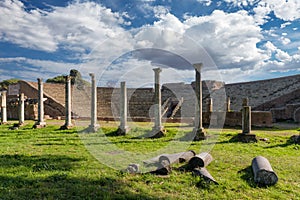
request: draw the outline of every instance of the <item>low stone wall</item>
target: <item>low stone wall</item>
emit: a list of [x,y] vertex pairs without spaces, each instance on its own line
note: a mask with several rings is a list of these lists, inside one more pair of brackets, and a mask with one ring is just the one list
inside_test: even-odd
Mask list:
[[279,121],[283,121],[290,120],[296,122],[300,122],[300,103],[296,104],[289,104],[284,107],[280,108],[277,108],[271,109],[272,114],[273,118],[273,122]]
[[[208,125],[212,123],[217,124],[221,124],[223,119],[225,126],[229,126],[233,127],[242,125],[242,112],[226,112],[226,113],[225,122],[224,119],[225,114],[222,112],[214,112],[213,114],[214,118],[211,118],[212,114],[213,113],[205,112],[203,114],[203,124]],[[268,111],[252,111],[251,114],[251,122],[252,126],[263,127],[272,127],[272,113]]]
[[[25,112],[25,120],[36,120],[38,115],[38,105],[36,104],[25,104],[25,108],[24,106]],[[19,114],[19,108],[18,104],[8,104],[7,107],[7,117],[8,119],[12,119],[16,120],[19,119],[18,112]]]

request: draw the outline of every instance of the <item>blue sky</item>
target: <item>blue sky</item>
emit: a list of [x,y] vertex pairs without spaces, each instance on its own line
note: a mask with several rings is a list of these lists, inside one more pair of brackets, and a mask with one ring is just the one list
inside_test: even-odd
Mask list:
[[39,76],[45,79],[64,74],[68,74],[69,70],[74,68],[79,70],[88,79],[88,73],[93,72],[97,75],[99,85],[103,86],[122,81],[128,81],[130,86],[144,86],[153,82],[153,68],[158,66],[163,68],[162,77],[162,82],[188,82],[194,79],[194,72],[191,64],[200,62],[204,63],[203,72],[203,78],[222,80],[228,83],[256,80],[299,74],[300,68],[300,0],[225,0],[221,1],[207,0],[110,0],[80,1],[48,0],[44,1],[36,0],[0,0],[0,80],[15,78],[33,81]]

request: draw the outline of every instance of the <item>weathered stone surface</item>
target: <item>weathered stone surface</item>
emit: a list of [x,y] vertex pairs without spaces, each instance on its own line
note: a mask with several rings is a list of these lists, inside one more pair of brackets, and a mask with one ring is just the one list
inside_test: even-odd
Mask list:
[[44,97],[43,82],[41,78],[36,79],[38,80],[38,119],[36,123],[35,123],[33,127],[36,128],[42,128],[46,126],[46,122],[44,120],[44,101],[47,99],[44,99]]
[[126,172],[130,173],[131,174],[135,174],[140,172],[140,171],[139,167],[140,168],[139,164],[129,164],[126,170]]
[[25,120],[25,105],[24,101],[25,101],[24,93],[21,93],[19,96],[19,103],[18,101],[19,107],[19,113],[18,111],[19,117],[19,124],[20,126],[24,124]]
[[192,158],[190,160],[188,163],[188,169],[192,170],[193,169],[201,167],[205,167],[210,163],[212,162],[213,158],[208,152],[203,152],[201,153],[196,155]]
[[65,120],[65,124],[59,128],[62,130],[66,130],[69,129],[73,127],[72,121],[72,110],[71,105],[72,105],[71,88],[71,80],[70,76],[66,76],[65,78],[66,82],[65,87],[65,107],[66,111],[64,112],[66,113]]
[[261,156],[256,156],[252,161],[252,168],[254,176],[254,181],[260,186],[270,186],[275,184],[278,182],[278,178],[276,174],[273,170],[269,162],[265,157]]
[[7,122],[7,91],[2,91],[1,94],[1,124],[6,124]]
[[208,171],[206,168],[196,168],[195,170],[194,168],[192,172],[194,176],[200,176],[205,182],[209,184],[209,183],[213,183],[217,185],[219,185],[218,183],[212,176]]
[[258,141],[256,135],[254,134],[247,134],[241,133],[237,135],[235,139],[239,142],[248,143],[256,142]]
[[294,143],[299,144],[300,144],[300,135],[294,135],[290,137],[292,138],[291,139]]
[[249,106],[244,106],[242,112],[242,133],[245,134],[250,134],[251,132],[251,107]]
[[158,162],[162,163],[162,162],[166,160],[169,164],[177,163],[188,162],[191,158],[195,156],[197,154],[193,151],[186,151],[188,152],[184,152],[173,154],[164,154],[160,156]]

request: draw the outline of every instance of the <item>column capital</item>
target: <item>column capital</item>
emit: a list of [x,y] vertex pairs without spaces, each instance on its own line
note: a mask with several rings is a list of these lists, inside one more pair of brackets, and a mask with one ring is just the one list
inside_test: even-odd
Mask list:
[[37,78],[37,80],[40,84],[43,80],[42,78]]
[[193,64],[193,66],[194,67],[196,71],[200,73],[203,66],[203,63],[197,63]]
[[120,85],[121,87],[126,85],[126,83],[127,82],[123,81],[119,83],[121,84]]
[[156,73],[159,73],[163,70],[160,68],[155,68],[152,70]]
[[89,73],[89,75],[93,80],[95,78],[95,74],[93,73]]
[[70,81],[71,80],[71,76],[67,75],[66,74],[65,79],[66,81]]

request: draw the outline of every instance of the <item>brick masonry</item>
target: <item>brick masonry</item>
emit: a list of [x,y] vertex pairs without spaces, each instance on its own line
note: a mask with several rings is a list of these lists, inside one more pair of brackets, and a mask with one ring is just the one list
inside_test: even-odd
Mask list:
[[[213,98],[213,108],[214,112],[224,112],[227,97],[229,96],[231,100],[231,112],[228,113],[226,119],[229,125],[231,119],[240,118],[238,113],[242,107],[242,99],[247,97],[251,106],[253,111],[271,111],[273,121],[289,119],[300,122],[300,75],[244,83],[227,84],[217,81],[203,81],[203,110],[206,111],[206,103],[209,98]],[[169,100],[178,102],[182,97],[184,100],[182,105],[175,117],[194,117],[195,102],[194,85],[181,83],[170,83],[162,85],[162,103]],[[128,102],[128,117],[134,119],[138,119],[148,118],[153,116],[154,93],[154,88],[127,88]],[[119,118],[119,102],[120,88],[97,87],[98,99],[98,117],[105,118]],[[64,107],[65,101],[65,92],[64,85],[44,83],[44,97],[48,99],[45,102],[45,114],[54,118],[65,115],[65,111]],[[72,105],[73,115],[78,117],[85,118],[90,116],[90,103],[91,99],[90,88],[79,89],[74,86],[72,88]],[[37,99],[37,82],[32,82],[20,81],[20,92],[23,92],[27,98]],[[259,114],[253,114],[253,121],[256,118],[261,118],[261,123],[269,124],[269,121],[264,120],[261,116],[270,115],[263,112],[258,112]],[[237,120],[235,124],[240,124]]]

